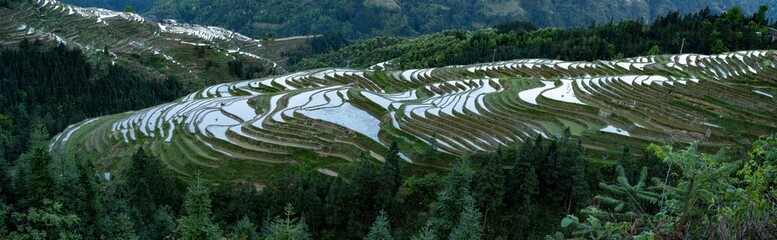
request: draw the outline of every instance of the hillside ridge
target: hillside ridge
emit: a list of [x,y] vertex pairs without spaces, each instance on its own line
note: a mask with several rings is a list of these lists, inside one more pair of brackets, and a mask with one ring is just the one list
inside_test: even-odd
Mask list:
[[[169,167],[186,176],[198,170],[209,179],[262,181],[279,166],[296,163],[319,156],[312,164],[323,172],[336,172],[348,162],[365,153],[379,159],[387,153],[387,146],[397,140],[404,159],[415,166],[432,167],[448,167],[445,161],[428,161],[421,157],[425,149],[432,148],[444,155],[463,155],[494,150],[540,136],[551,138],[567,134],[578,137],[586,151],[604,156],[617,153],[624,144],[643,147],[655,142],[699,142],[702,148],[738,147],[746,145],[761,135],[777,131],[775,101],[777,93],[777,53],[757,50],[710,55],[691,54],[638,57],[614,61],[570,62],[540,59],[525,59],[461,66],[400,71],[340,69],[317,69],[266,78],[213,85],[174,102],[139,111],[103,117],[76,125],[54,138],[51,147],[54,152],[87,155],[99,154],[104,162],[127,153],[137,146],[144,146],[164,160]],[[88,147],[81,149],[73,146],[87,143]]]

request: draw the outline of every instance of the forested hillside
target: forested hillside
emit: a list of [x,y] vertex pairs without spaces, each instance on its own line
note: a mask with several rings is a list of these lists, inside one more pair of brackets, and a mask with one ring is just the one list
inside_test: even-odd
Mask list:
[[660,17],[650,24],[634,21],[611,22],[606,24],[590,26],[586,28],[566,29],[551,28],[541,29],[530,23],[516,21],[499,24],[490,29],[484,29],[475,31],[451,30],[410,39],[395,37],[381,37],[359,41],[333,53],[314,54],[308,49],[287,52],[294,69],[345,66],[365,68],[377,63],[391,60],[394,67],[404,69],[437,67],[524,58],[540,58],[573,61],[591,61],[650,55],[685,53],[712,54],[747,49],[777,49],[777,44],[769,33],[769,27],[774,27],[775,22],[767,19],[768,8],[764,6],[751,15],[747,15],[739,8],[732,8],[724,14],[715,14],[711,9],[704,9],[694,14],[682,15],[676,11]]
[[[382,164],[363,158],[357,159],[343,175],[333,176],[322,175],[306,164],[290,166],[279,171],[266,186],[258,187],[249,183],[211,185],[196,175],[186,179],[176,179],[160,159],[138,148],[123,168],[110,172],[97,171],[87,159],[51,157],[46,150],[46,134],[36,125],[29,151],[9,165],[0,157],[0,237],[11,239],[299,239],[365,239],[369,240],[420,239],[565,239],[569,237],[603,239],[698,239],[772,239],[777,229],[776,214],[777,138],[764,137],[755,142],[747,158],[721,150],[717,155],[701,154],[695,146],[650,146],[651,155],[635,159],[627,146],[618,160],[608,165],[584,161],[578,143],[567,135],[551,140],[537,138],[515,147],[477,156],[444,159],[453,169],[414,174],[408,174],[395,146]],[[427,157],[436,157],[433,151]]]
[[[0,165],[0,239],[23,240],[76,239],[227,239],[231,240],[326,239],[401,240],[556,239],[777,239],[777,45],[765,7],[751,14],[737,7],[719,16],[713,8],[690,15],[671,13],[652,22],[626,21],[574,29],[545,28],[523,21],[509,21],[481,31],[451,30],[410,39],[395,37],[371,38],[346,46],[347,36],[369,36],[381,30],[420,33],[408,20],[396,26],[347,31],[328,31],[324,36],[277,41],[252,39],[226,29],[179,23],[159,23],[129,13],[80,8],[51,1],[0,1],[0,6]],[[304,19],[288,12],[321,16],[334,8],[314,9],[334,1],[256,1],[252,4],[286,6],[278,13],[232,11],[237,18],[272,15],[282,24],[301,23]],[[346,2],[377,19],[404,19],[411,3],[389,1]],[[429,31],[445,24],[503,17],[482,13],[482,1],[470,1]],[[231,4],[233,9],[242,2],[163,1],[192,10]],[[257,54],[266,54],[305,70],[265,77],[278,67]],[[451,1],[439,0],[433,6],[443,12],[451,10]],[[321,20],[338,24],[363,19],[343,17]],[[560,1],[530,1],[540,5],[566,6]],[[196,84],[207,85],[185,95]],[[493,0],[508,7],[514,2]],[[122,6],[125,1],[101,2]],[[303,10],[290,3],[306,4]]]
[[[685,14],[707,7],[714,13],[720,13],[738,3],[747,14],[757,11],[760,5],[777,6],[777,0],[749,0],[745,1],[723,0],[707,1],[663,0],[636,0],[632,1],[612,0],[531,0],[382,0],[352,1],[334,0],[304,1],[192,0],[179,1],[173,0],[118,1],[91,0],[72,0],[66,1],[85,6],[111,7],[122,11],[128,3],[140,12],[162,18],[173,18],[186,22],[220,26],[255,37],[282,37],[300,35],[320,34],[330,31],[340,32],[350,39],[384,36],[410,36],[433,33],[451,29],[479,29],[510,20],[522,20],[531,22],[540,27],[581,27],[596,23],[627,19],[651,21],[672,11],[678,11]],[[776,16],[775,11],[771,11],[769,16]]]
[[80,50],[68,48],[61,44],[54,46],[46,46],[40,41],[23,40],[14,48],[0,50],[0,155],[14,159],[26,150],[34,123],[38,123],[45,127],[47,134],[59,133],[69,125],[88,118],[138,109],[173,100],[184,93],[182,86],[176,78],[156,79],[149,79],[142,77],[118,64],[92,64]]

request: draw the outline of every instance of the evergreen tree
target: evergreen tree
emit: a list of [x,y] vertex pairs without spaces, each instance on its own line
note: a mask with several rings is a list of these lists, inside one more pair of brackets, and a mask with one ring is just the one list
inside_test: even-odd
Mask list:
[[522,176],[521,183],[518,190],[523,197],[522,202],[523,204],[528,205],[532,203],[532,199],[538,194],[538,188],[539,184],[535,170],[534,166],[529,166],[525,173],[520,175]]
[[469,160],[465,157],[455,165],[443,190],[438,193],[436,207],[435,232],[440,235],[444,236],[449,234],[454,227],[460,214],[467,203],[468,199],[472,199],[470,187],[474,174],[469,164]]
[[247,216],[244,216],[241,220],[236,223],[234,230],[234,234],[236,239],[241,240],[256,240],[260,238],[257,232],[254,224],[249,220]]
[[10,203],[14,202],[12,193],[14,192],[12,186],[13,180],[11,176],[10,167],[7,161],[3,157],[3,152],[0,148],[0,199],[5,199],[6,203]]
[[176,221],[173,217],[172,209],[168,206],[161,206],[157,211],[154,217],[154,221],[152,224],[153,228],[151,232],[152,239],[171,239],[175,237],[176,231]]
[[475,200],[471,197],[466,197],[464,200],[464,205],[462,210],[459,216],[458,223],[455,227],[451,232],[448,239],[453,240],[472,240],[481,239],[483,232],[481,222],[481,214],[478,210],[475,205]]
[[103,235],[105,218],[103,219],[105,215],[105,209],[102,204],[101,197],[97,180],[99,176],[91,164],[85,160],[81,160],[77,162],[79,175],[78,180],[78,184],[81,188],[82,193],[78,194],[76,212],[81,220],[80,224],[82,230],[81,234],[87,238],[96,238],[99,236]]
[[496,153],[492,153],[486,164],[485,168],[480,171],[475,186],[474,195],[477,200],[477,206],[482,209],[484,209],[484,222],[488,222],[489,213],[496,213],[502,204],[503,198],[505,191],[505,177],[502,164],[502,160],[503,156],[500,148]]
[[178,221],[178,231],[181,238],[186,240],[195,239],[199,240],[206,239],[220,239],[219,228],[212,222],[211,205],[211,201],[208,188],[203,180],[197,174],[187,190],[183,207],[185,211],[183,215]]
[[12,214],[12,219],[16,226],[16,230],[10,233],[10,239],[81,239],[82,237],[77,232],[77,225],[80,219],[74,214],[68,214],[63,212],[63,204],[46,198],[40,201],[38,206],[32,206],[24,211],[19,211]]
[[391,232],[389,221],[387,215],[385,211],[381,211],[372,226],[370,230],[365,239],[366,240],[393,240],[394,238],[392,237]]
[[304,219],[297,221],[297,219],[291,216],[295,215],[292,205],[288,204],[285,208],[285,218],[276,217],[273,221],[264,227],[262,231],[262,235],[261,239],[268,240],[308,240],[312,239],[307,226],[304,222]]
[[378,193],[375,197],[376,205],[377,209],[383,209],[388,211],[389,216],[396,217],[400,214],[400,204],[395,197],[403,179],[400,163],[399,150],[396,142],[394,141],[391,145],[389,153],[384,162],[380,171]]
[[[103,236],[105,239],[114,240],[119,240],[128,239],[130,240],[139,239],[135,232],[135,227],[133,222],[130,216],[126,213],[122,213],[111,217],[109,221],[105,224],[107,227]],[[160,237],[156,239],[161,239]]]
[[131,206],[131,211],[133,218],[137,224],[137,230],[141,238],[149,238],[153,233],[149,232],[153,227],[148,226],[154,222],[154,217],[159,207],[164,206],[169,206],[174,210],[179,206],[178,187],[175,181],[170,175],[165,167],[160,165],[159,161],[155,156],[147,155],[141,147],[131,156],[131,164],[124,177],[128,194],[128,199]]
[[360,157],[355,164],[356,165],[350,178],[352,193],[352,198],[349,205],[349,210],[354,216],[353,220],[348,222],[349,233],[354,234],[353,238],[363,238],[368,230],[370,221],[372,222],[377,214],[388,199],[386,199],[386,189],[378,189],[378,186],[385,186],[381,179],[374,176],[380,176],[380,170],[371,162],[364,157]]
[[325,204],[325,219],[327,224],[337,230],[344,231],[346,227],[344,223],[347,223],[349,217],[354,211],[348,207],[353,199],[353,192],[348,182],[341,177],[339,177],[333,181],[332,181],[330,189],[326,197]]
[[412,240],[436,240],[437,236],[434,231],[431,222],[428,222],[427,225],[422,228],[419,234],[420,235],[414,236],[413,235]]
[[29,166],[29,194],[25,200],[25,207],[36,207],[40,209],[44,207],[44,200],[56,201],[58,199],[54,195],[56,187],[56,181],[51,170],[53,158],[48,154],[47,134],[45,130],[39,125],[33,133],[31,137],[29,151],[22,157],[27,159]]

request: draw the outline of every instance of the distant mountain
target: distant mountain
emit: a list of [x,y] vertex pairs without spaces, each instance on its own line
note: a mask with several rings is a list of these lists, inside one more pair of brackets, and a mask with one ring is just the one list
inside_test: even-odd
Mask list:
[[722,12],[738,4],[747,13],[755,12],[761,5],[771,6],[770,17],[777,17],[777,0],[713,0],[709,1],[695,0],[369,0],[361,1],[339,0],[301,0],[293,1],[275,0],[263,1],[241,0],[218,1],[210,0],[123,0],[117,1],[95,0],[66,0],[84,6],[112,7],[116,9],[124,9],[125,5],[131,5],[139,12],[164,18],[173,18],[193,23],[222,26],[254,37],[308,35],[335,31],[344,33],[348,38],[360,38],[384,35],[412,36],[437,32],[448,29],[476,29],[491,26],[502,21],[520,19],[530,21],[541,27],[579,27],[611,20],[618,21],[625,19],[644,19],[650,21],[671,11],[690,13],[708,7],[714,12]]
[[145,12],[151,9],[157,1],[155,0],[70,0],[62,2],[73,4],[79,6],[83,6],[104,8],[114,10],[124,10],[128,6],[132,7],[136,12]]
[[115,11],[99,8],[87,8],[64,4],[54,0],[39,0],[35,1],[14,2],[7,7],[0,7],[0,46],[15,45],[23,39],[34,40],[55,41],[70,47],[81,49],[96,62],[100,61],[121,64],[147,77],[158,78],[165,76],[175,76],[185,82],[188,89],[195,89],[206,85],[286,72],[283,68],[285,59],[279,50],[308,44],[307,39],[302,38],[267,40],[254,39],[241,34],[218,27],[181,23],[174,21],[155,21],[134,13]]

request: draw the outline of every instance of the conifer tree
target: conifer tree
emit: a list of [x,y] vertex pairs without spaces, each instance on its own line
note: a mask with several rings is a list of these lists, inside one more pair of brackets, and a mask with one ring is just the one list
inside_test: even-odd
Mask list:
[[436,240],[437,236],[433,229],[433,225],[432,222],[427,222],[427,225],[423,227],[418,235],[412,237],[412,240]]
[[105,239],[114,240],[126,239],[130,240],[139,239],[137,235],[136,235],[134,223],[129,215],[125,213],[120,213],[110,218],[110,220],[105,224],[108,226],[104,234]]
[[396,142],[392,142],[389,153],[384,162],[380,171],[379,180],[380,186],[375,200],[378,208],[379,209],[387,210],[390,216],[396,217],[399,213],[400,209],[400,204],[395,197],[403,179],[400,163],[399,150]]
[[454,228],[458,218],[466,203],[467,199],[472,199],[470,185],[472,181],[474,173],[469,164],[469,160],[465,157],[456,164],[453,170],[450,174],[447,184],[442,191],[438,192],[436,208],[437,212],[435,223],[435,233],[445,236],[449,234],[452,228]]
[[80,207],[76,208],[76,212],[81,220],[80,224],[82,225],[82,234],[87,238],[95,238],[98,236],[103,235],[104,225],[105,209],[102,204],[101,195],[97,180],[97,173],[91,164],[86,160],[80,160],[77,164],[79,176],[78,177],[78,184],[82,192],[79,196],[78,202]]
[[502,204],[503,198],[505,191],[505,178],[502,163],[503,156],[500,148],[499,150],[491,155],[484,169],[480,171],[475,185],[474,196],[476,196],[478,208],[479,207],[483,209],[485,216],[483,221],[487,223],[489,213],[498,209]]
[[365,239],[366,240],[392,240],[394,239],[391,234],[391,231],[389,222],[388,217],[385,211],[381,211],[372,226],[370,230]]
[[185,196],[184,209],[184,214],[178,221],[178,229],[181,239],[189,240],[220,239],[219,228],[212,222],[211,205],[211,200],[209,194],[209,190],[204,181],[197,174],[188,188]]
[[457,224],[450,234],[448,238],[450,240],[474,240],[481,239],[483,233],[483,229],[481,223],[481,214],[478,210],[475,204],[475,200],[471,197],[465,197],[464,201],[464,205],[462,210],[459,216]]
[[12,203],[13,201],[12,195],[13,191],[12,179],[10,170],[10,166],[4,158],[2,149],[0,149],[0,198],[4,199],[8,203]]
[[244,216],[241,220],[236,223],[234,230],[234,234],[236,239],[241,240],[255,240],[260,238],[257,232],[254,224],[249,220],[247,216]]
[[56,187],[56,181],[51,170],[52,158],[48,152],[47,138],[48,136],[45,129],[41,125],[37,125],[31,137],[29,151],[21,158],[27,158],[29,166],[29,194],[25,202],[27,207],[36,207],[40,208],[44,207],[43,201],[47,199],[53,201],[57,200],[54,195]]
[[347,223],[349,215],[353,212],[348,206],[353,199],[353,192],[348,182],[341,177],[339,177],[333,181],[332,181],[330,189],[326,197],[325,204],[325,219],[327,224],[341,230],[345,228],[344,223]]
[[308,240],[312,239],[307,226],[304,222],[304,219],[298,221],[298,219],[293,217],[295,215],[293,207],[289,204],[285,208],[285,218],[281,218],[280,216],[276,217],[273,221],[263,228],[262,235],[263,235],[261,239],[266,240]]
[[173,217],[172,209],[168,206],[159,207],[154,217],[154,220],[152,224],[152,228],[151,235],[153,239],[170,239],[174,237],[176,233],[176,221]]

